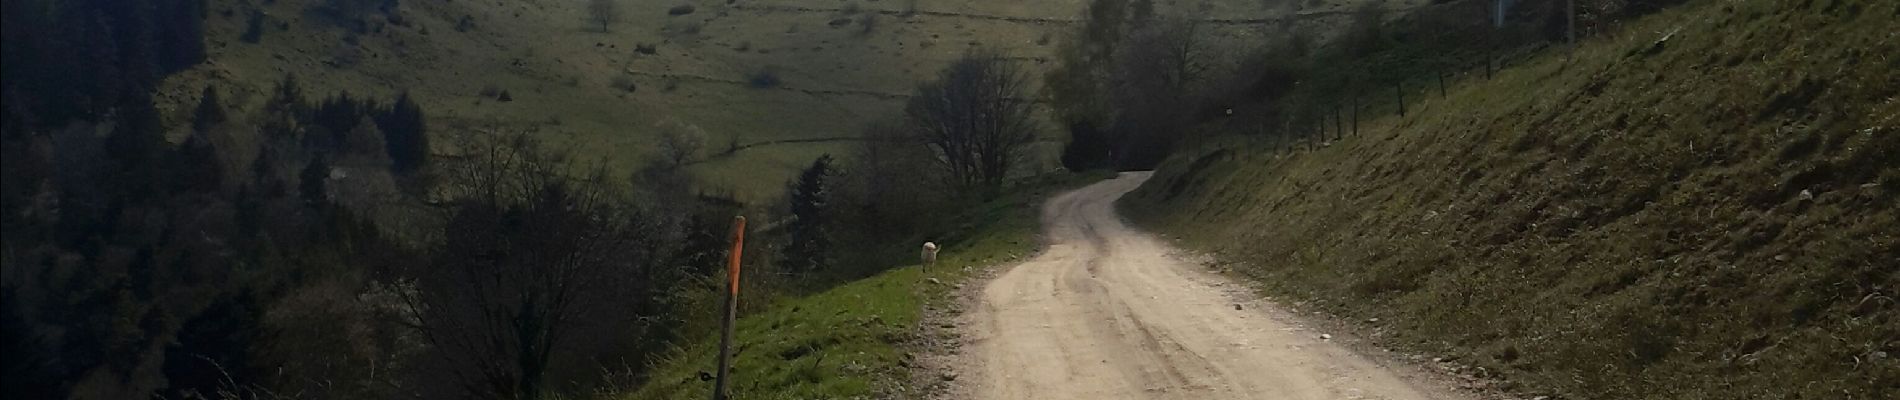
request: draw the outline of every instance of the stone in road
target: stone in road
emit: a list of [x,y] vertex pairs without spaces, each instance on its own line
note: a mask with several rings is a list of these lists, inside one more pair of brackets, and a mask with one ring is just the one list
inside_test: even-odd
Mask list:
[[1170,245],[1125,225],[1114,212],[1114,201],[1146,180],[1147,173],[1130,173],[1059,196],[1045,204],[1042,216],[1048,248],[1038,256],[1003,273],[982,288],[974,311],[963,316],[969,346],[957,362],[960,375],[974,379],[959,391],[978,399],[1290,399],[1439,399],[1462,397],[1434,386],[1407,381],[1420,375],[1392,370],[1306,330],[1270,305],[1237,311],[1224,278],[1200,271],[1175,257]]

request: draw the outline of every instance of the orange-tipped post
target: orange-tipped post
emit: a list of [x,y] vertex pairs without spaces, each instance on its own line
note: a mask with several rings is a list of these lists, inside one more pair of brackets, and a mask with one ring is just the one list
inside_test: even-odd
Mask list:
[[740,281],[741,263],[745,229],[745,217],[737,216],[734,223],[733,244],[729,257],[729,278],[727,295],[725,300],[726,308],[723,322],[718,363],[718,368],[712,400],[728,400],[727,386],[731,357],[731,350],[734,333]]

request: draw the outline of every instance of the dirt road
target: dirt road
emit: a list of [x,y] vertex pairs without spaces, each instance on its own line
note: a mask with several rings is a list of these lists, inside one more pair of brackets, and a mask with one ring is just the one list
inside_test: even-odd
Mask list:
[[1239,286],[1177,259],[1170,245],[1125,225],[1114,212],[1113,201],[1146,180],[1146,173],[1130,173],[1052,199],[1042,211],[1049,246],[1040,256],[1009,269],[982,288],[974,310],[962,317],[967,347],[956,367],[972,381],[960,391],[976,399],[1457,399],[1457,393],[1413,382],[1421,374],[1382,366],[1310,331],[1294,318],[1270,305],[1246,299]]

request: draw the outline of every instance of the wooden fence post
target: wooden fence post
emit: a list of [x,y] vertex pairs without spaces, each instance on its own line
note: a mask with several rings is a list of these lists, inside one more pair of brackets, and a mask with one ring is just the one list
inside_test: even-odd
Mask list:
[[1321,111],[1315,120],[1315,126],[1314,133],[1317,137],[1318,142],[1325,144],[1328,138],[1326,134],[1327,119],[1325,111]]
[[1287,151],[1289,155],[1297,151],[1296,144],[1298,132],[1293,129],[1291,123],[1292,118],[1291,115],[1283,115],[1281,135],[1286,138],[1287,146]]
[[1568,0],[1566,3],[1566,37],[1568,44],[1572,45],[1573,52],[1576,41],[1576,25],[1575,25],[1577,9],[1576,10],[1575,0]]
[[1359,136],[1359,115],[1361,106],[1359,100],[1359,94],[1355,94],[1352,103],[1352,114],[1353,118],[1352,127],[1353,136]]
[[1488,43],[1484,53],[1485,73],[1485,77],[1487,81],[1493,78],[1494,73],[1493,69],[1494,65],[1493,47]]
[[1405,117],[1406,115],[1405,101],[1403,95],[1403,82],[1402,80],[1395,84],[1395,89],[1398,105],[1398,112],[1401,117]]
[[1290,155],[1293,151],[1293,142],[1290,136],[1290,132],[1283,129],[1278,132],[1276,141],[1279,146],[1275,149],[1283,156]]
[[1296,154],[1298,151],[1309,150],[1310,146],[1308,143],[1308,137],[1310,133],[1308,129],[1303,127],[1294,129],[1295,140],[1293,149]]
[[1334,123],[1336,140],[1343,140],[1344,135],[1343,124],[1341,117],[1340,107],[1336,104],[1333,108]]
[[742,215],[734,218],[733,244],[729,258],[729,274],[728,289],[725,300],[725,312],[723,320],[717,372],[715,386],[712,397],[713,400],[728,400],[728,387],[731,358],[731,350],[734,333],[739,290],[742,254],[746,221]]
[[1276,132],[1276,140],[1278,147],[1275,149],[1283,156],[1290,155],[1293,151],[1293,141],[1291,137],[1291,132],[1285,128],[1286,124],[1283,119],[1283,128],[1279,131]]
[[1438,71],[1437,75],[1438,91],[1443,99],[1446,95],[1445,75],[1443,71]]
[[1265,125],[1265,121],[1262,121],[1260,127],[1262,134],[1267,136],[1267,141],[1270,150],[1274,156],[1278,156],[1280,151],[1279,146],[1279,141],[1277,136],[1266,130]]
[[1321,122],[1309,122],[1311,127],[1305,131],[1309,137],[1308,143],[1309,151],[1317,150],[1322,139],[1323,141],[1323,136],[1320,132],[1323,128],[1323,118]]

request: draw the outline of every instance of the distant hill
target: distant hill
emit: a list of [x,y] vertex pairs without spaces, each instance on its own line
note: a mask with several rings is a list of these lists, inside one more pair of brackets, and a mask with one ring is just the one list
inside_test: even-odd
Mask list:
[[[527,0],[519,1],[209,0],[205,22],[208,62],[169,78],[160,88],[160,104],[173,124],[185,122],[202,86],[212,82],[229,90],[228,103],[253,109],[263,103],[266,91],[287,74],[296,74],[314,97],[342,91],[386,97],[407,89],[423,105],[437,130],[502,129],[533,130],[577,151],[580,157],[626,172],[653,158],[656,123],[670,118],[706,130],[708,147],[691,170],[705,190],[737,192],[746,201],[776,197],[786,180],[820,154],[845,152],[847,141],[821,141],[749,147],[735,154],[721,155],[730,145],[855,136],[870,122],[897,117],[910,90],[948,61],[977,46],[998,49],[1036,74],[1050,67],[1052,52],[1088,2],[869,0],[747,0],[615,1],[604,32],[585,1]],[[1324,32],[1328,20],[1359,1],[1240,1],[1163,5],[1208,16],[1216,34],[1244,44],[1293,26]],[[1038,169],[1054,168],[1052,156],[1034,163]],[[1390,7],[1411,7],[1423,1],[1388,2]],[[437,153],[455,153],[438,139]],[[1059,130],[1050,125],[1051,140],[1061,140]]]

